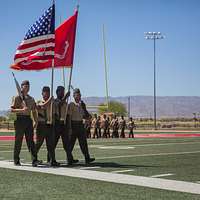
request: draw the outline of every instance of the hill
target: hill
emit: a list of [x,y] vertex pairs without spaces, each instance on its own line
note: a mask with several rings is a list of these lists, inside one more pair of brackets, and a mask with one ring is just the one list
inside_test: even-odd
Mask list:
[[[157,98],[157,116],[158,118],[171,117],[190,117],[190,118],[194,116],[193,113],[197,113],[197,117],[200,117],[200,97],[198,96],[162,96],[158,97]],[[134,117],[151,118],[149,117],[153,118],[153,96],[130,96],[130,115]],[[86,105],[94,105],[92,106],[98,105],[105,102],[107,98],[101,97],[86,97],[82,99],[88,104]],[[128,96],[124,97],[110,97],[109,99],[113,101],[117,101],[122,103],[126,105],[128,111]],[[5,116],[7,113],[6,109],[2,111],[0,111],[0,116]]]
[[[193,117],[193,113],[200,113],[200,97],[196,96],[164,96],[160,97],[157,97],[157,116],[158,118],[165,117]],[[130,112],[131,116],[136,117],[153,117],[153,96],[130,96]],[[86,97],[84,99],[88,106],[89,105],[98,105],[105,102],[105,98],[101,97]],[[110,100],[112,100],[120,102],[124,104],[128,107],[128,97],[110,97]]]

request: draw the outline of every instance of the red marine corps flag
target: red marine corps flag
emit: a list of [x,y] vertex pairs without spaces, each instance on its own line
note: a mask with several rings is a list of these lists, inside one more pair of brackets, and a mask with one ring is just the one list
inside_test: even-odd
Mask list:
[[75,44],[76,28],[77,23],[78,11],[75,11],[75,14],[72,16],[57,28],[55,32],[55,67],[71,67],[73,66],[74,48]]

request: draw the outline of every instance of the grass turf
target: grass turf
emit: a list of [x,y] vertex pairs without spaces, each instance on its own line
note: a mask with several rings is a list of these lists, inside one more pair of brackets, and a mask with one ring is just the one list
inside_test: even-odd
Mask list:
[[[125,170],[130,169],[135,171],[123,172],[130,175],[149,176],[160,174],[172,173],[172,176],[162,177],[167,179],[180,180],[194,182],[200,181],[200,172],[199,168],[200,164],[200,138],[189,138],[153,139],[149,138],[147,139],[110,139],[88,140],[91,154],[95,156],[97,160],[92,166],[101,167],[92,170],[110,172],[120,170]],[[82,179],[29,172],[21,172],[13,170],[0,169],[1,178],[0,181],[0,199],[134,199],[138,200],[143,199],[200,199],[200,195],[193,195],[184,193],[134,186],[86,180]],[[13,141],[0,141],[0,156],[1,160],[11,160],[13,152]],[[58,160],[65,160],[66,157],[60,142],[55,153]],[[22,162],[30,162],[30,155],[27,150],[25,142],[22,148],[21,157],[25,160]],[[84,159],[77,144],[74,150],[74,154],[75,158]],[[44,145],[39,153],[39,158],[46,160],[46,147]],[[135,147],[131,149],[112,149],[113,146],[122,147]],[[79,164],[73,167],[78,169],[84,166],[83,160]],[[100,149],[101,146],[111,147],[111,149]],[[188,154],[184,152],[194,152]],[[177,154],[182,152],[184,154]],[[170,153],[172,155],[166,155]]]
[[91,200],[97,199],[95,200],[120,200],[124,199],[131,200],[135,199],[144,200],[150,199],[157,200],[161,199],[164,200],[171,199],[175,200],[176,199],[195,200],[199,199],[199,195],[195,195],[183,193],[153,189],[142,187],[119,184],[110,183],[95,181],[86,180],[77,178],[66,177],[51,175],[37,173],[27,172],[21,172],[13,170],[0,169],[1,176],[0,183],[0,198],[3,200],[11,199],[44,200],[64,200],[69,199],[78,200],[82,199]]

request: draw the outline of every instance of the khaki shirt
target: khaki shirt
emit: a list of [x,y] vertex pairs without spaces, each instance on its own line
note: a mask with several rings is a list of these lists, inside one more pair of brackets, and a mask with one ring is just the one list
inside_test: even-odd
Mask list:
[[80,104],[78,103],[72,102],[69,104],[68,111],[68,115],[69,115],[71,120],[74,121],[81,121],[83,120],[84,112]]
[[135,127],[134,121],[130,121],[129,120],[128,125],[129,130],[133,130]]
[[101,128],[106,129],[109,127],[109,123],[108,119],[104,118],[101,120]]
[[92,124],[93,128],[98,128],[97,119],[98,118],[94,118],[92,121]]
[[67,113],[67,103],[65,102],[61,102],[63,101],[56,98],[54,101],[53,107],[55,120],[60,121],[66,122],[66,118],[67,114],[66,111]]
[[85,124],[84,122],[85,128],[91,128],[92,123],[91,119],[89,119],[85,120]]
[[124,129],[126,126],[126,121],[122,119],[120,119],[119,124],[121,129]]
[[111,124],[111,126],[113,130],[117,130],[119,127],[118,119],[112,119]]
[[[35,111],[36,109],[36,104],[34,98],[29,95],[28,95],[26,96],[25,97],[24,101],[25,103],[27,108],[28,108],[26,112],[18,113],[16,114],[19,115],[24,115],[29,116],[31,115],[31,111]],[[22,109],[23,107],[23,102],[20,96],[16,96],[12,98],[12,102],[11,107],[14,109]]]
[[45,107],[45,108],[41,106],[46,102],[44,100],[40,100],[38,101],[37,102],[37,106],[38,118],[38,122],[40,122],[50,124],[52,123],[52,119],[51,115],[52,117],[51,108],[52,110],[51,106],[51,102],[48,102],[50,103],[46,106]]

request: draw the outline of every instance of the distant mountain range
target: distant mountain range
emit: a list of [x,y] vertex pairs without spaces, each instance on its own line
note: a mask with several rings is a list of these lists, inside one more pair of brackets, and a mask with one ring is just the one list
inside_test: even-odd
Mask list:
[[[195,113],[199,114],[200,112],[200,97],[196,96],[165,96],[161,97],[157,97],[157,116],[158,118],[171,117],[194,117],[193,113]],[[153,96],[130,96],[130,115],[134,117],[152,117],[153,119]],[[105,98],[99,97],[88,97],[84,99],[88,106],[89,105],[98,105],[105,102]],[[109,100],[116,101],[120,102],[126,105],[126,106],[128,110],[128,97],[110,97]]]
[[[170,117],[193,117],[193,113],[197,113],[199,116],[200,112],[200,97],[196,96],[165,96],[161,97],[157,97],[157,117],[159,118]],[[152,117],[153,119],[153,97],[151,96],[130,96],[130,115],[134,117],[138,117],[147,118]],[[92,106],[98,105],[105,102],[107,100],[103,97],[87,97],[82,99],[88,104],[86,105],[94,105]],[[128,97],[110,97],[109,100],[121,102],[122,103],[128,108]],[[0,116],[5,116],[7,112],[5,109],[4,111],[0,111]]]

